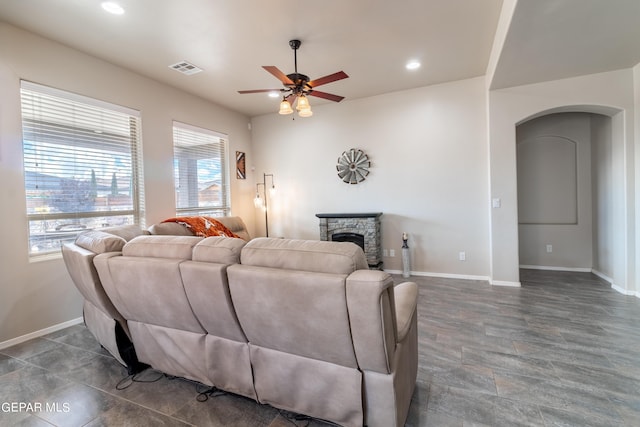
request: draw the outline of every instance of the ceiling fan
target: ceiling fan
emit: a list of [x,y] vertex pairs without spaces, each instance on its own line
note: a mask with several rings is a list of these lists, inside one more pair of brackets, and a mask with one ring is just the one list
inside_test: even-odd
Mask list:
[[341,71],[316,79],[312,80],[307,76],[298,72],[297,67],[297,51],[301,44],[301,40],[290,40],[289,45],[294,51],[294,73],[286,75],[275,66],[263,66],[263,68],[281,81],[285,88],[277,89],[267,89],[245,90],[237,91],[242,94],[269,92],[279,92],[283,94],[283,99],[280,105],[280,114],[289,114],[293,113],[292,105],[297,100],[296,108],[302,117],[307,117],[312,115],[311,109],[306,96],[313,96],[329,100],[336,102],[340,102],[345,97],[315,90],[315,87],[350,77],[345,72]]

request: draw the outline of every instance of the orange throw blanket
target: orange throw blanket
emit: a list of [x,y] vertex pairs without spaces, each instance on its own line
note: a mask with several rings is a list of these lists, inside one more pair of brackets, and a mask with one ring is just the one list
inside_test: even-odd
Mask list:
[[175,222],[188,228],[196,236],[204,237],[217,236],[241,238],[230,230],[219,221],[212,217],[200,216],[193,216],[189,217],[180,217],[170,218],[161,222]]

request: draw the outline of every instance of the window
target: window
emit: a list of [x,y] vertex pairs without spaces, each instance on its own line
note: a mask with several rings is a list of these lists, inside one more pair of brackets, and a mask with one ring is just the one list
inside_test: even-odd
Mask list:
[[196,215],[219,216],[229,215],[230,209],[228,183],[228,174],[226,148],[226,135],[174,121],[173,129],[174,145],[174,171],[176,198],[176,211],[178,216]]
[[28,82],[21,81],[24,168],[27,215],[29,226],[29,253],[33,256],[59,251],[64,242],[73,241],[78,233],[84,230],[131,224],[141,224],[143,197],[141,182],[140,119],[138,112],[122,107]]

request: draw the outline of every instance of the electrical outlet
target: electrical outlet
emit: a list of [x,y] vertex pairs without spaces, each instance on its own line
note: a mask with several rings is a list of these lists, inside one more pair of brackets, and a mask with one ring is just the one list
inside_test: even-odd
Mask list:
[[462,252],[459,252],[459,260],[461,261],[465,261],[466,259],[466,253],[464,251],[460,251]]
[[548,253],[552,253],[553,251],[553,246],[551,244],[547,244],[546,247],[546,252]]
[[390,249],[389,252],[389,256],[391,257],[395,257],[395,251],[394,249]]
[[383,249],[383,257],[388,257],[388,251],[387,249]]

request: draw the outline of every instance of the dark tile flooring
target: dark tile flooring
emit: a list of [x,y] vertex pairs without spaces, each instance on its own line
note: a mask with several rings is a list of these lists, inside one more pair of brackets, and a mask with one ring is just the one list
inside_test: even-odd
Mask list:
[[[419,283],[419,369],[417,385],[406,426],[640,426],[640,298],[620,295],[592,274],[522,270],[522,288],[491,287],[486,282],[420,277],[411,279]],[[98,345],[86,328],[78,325],[0,351],[0,425],[45,426],[263,426],[276,427],[306,425],[308,421],[291,420],[292,415],[238,396],[223,395],[201,402],[197,400],[198,388],[194,383],[164,376],[149,369],[125,389],[117,390],[127,372]],[[21,402],[35,407],[16,412]],[[328,425],[319,421],[312,421],[308,424],[315,427]]]

